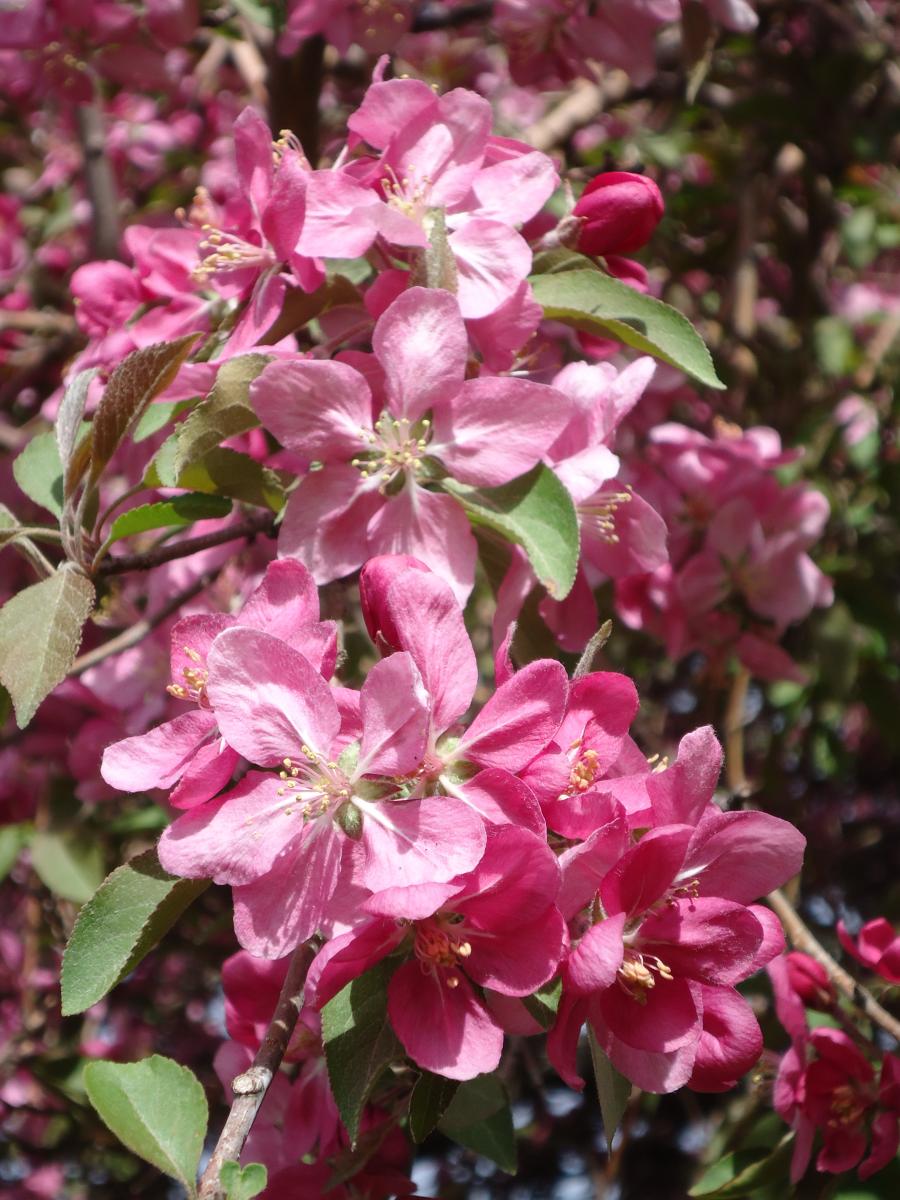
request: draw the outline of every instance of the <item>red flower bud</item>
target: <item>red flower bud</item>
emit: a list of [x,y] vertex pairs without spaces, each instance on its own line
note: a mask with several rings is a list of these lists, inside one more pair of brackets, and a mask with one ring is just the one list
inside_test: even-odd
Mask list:
[[804,953],[795,951],[785,955],[789,985],[806,1006],[817,1009],[827,1009],[831,1007],[834,997],[832,986],[827,974],[821,964]]
[[584,220],[578,239],[578,250],[591,255],[629,254],[647,243],[664,212],[663,198],[656,184],[647,177],[627,172],[609,172],[597,176],[588,184],[574,208],[574,214]]

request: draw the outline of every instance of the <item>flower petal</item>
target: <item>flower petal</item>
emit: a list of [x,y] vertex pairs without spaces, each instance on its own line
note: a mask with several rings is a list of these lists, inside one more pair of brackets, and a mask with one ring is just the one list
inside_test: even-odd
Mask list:
[[486,837],[484,826],[478,815],[461,802],[451,797],[427,797],[423,799],[374,803],[357,799],[355,803],[363,813],[362,843],[364,848],[364,862],[361,876],[363,884],[374,892],[414,884],[447,881],[472,869],[483,854]]
[[105,748],[101,765],[101,776],[110,786],[126,792],[133,792],[170,787],[181,777],[195,756],[212,735],[216,727],[216,719],[210,711],[198,709],[184,713],[172,720],[162,724],[144,734],[125,739]]
[[345,462],[371,448],[366,438],[372,427],[372,397],[364,376],[345,363],[304,358],[290,358],[271,361],[250,386],[250,401],[260,420],[284,446],[302,455],[305,460],[327,463]]
[[560,663],[550,660],[539,660],[528,665],[512,677],[493,694],[471,724],[453,753],[457,760],[469,760],[483,766],[501,767],[516,773],[544,749],[556,733],[565,711],[568,681],[565,671]]
[[421,765],[425,750],[429,724],[429,707],[427,694],[412,657],[406,653],[400,652],[375,664],[361,688],[360,705],[363,733],[356,773],[357,777],[369,773],[392,775],[409,775]]
[[373,349],[386,374],[386,386],[392,415],[416,420],[429,409],[441,410],[459,390],[464,380],[468,351],[468,341],[456,298],[444,290],[413,287],[400,295],[378,320],[373,336]]

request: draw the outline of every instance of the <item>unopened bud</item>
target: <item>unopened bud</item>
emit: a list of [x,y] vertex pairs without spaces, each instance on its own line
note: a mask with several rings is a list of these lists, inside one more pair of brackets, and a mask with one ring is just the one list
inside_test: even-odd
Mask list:
[[818,1009],[828,1009],[833,1005],[834,995],[831,983],[826,972],[820,963],[802,952],[792,951],[785,956],[789,985],[807,1007]]
[[665,212],[663,198],[656,184],[647,177],[627,172],[609,172],[599,175],[589,182],[574,208],[574,215],[583,219],[577,249],[591,255],[628,254],[645,245]]

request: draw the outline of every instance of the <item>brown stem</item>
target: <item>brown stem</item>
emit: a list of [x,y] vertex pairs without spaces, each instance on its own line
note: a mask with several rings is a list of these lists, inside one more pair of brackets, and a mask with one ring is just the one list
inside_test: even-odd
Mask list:
[[831,955],[821,944],[799,915],[780,888],[769,895],[766,900],[780,920],[792,945],[797,949],[806,953],[820,963],[837,989],[863,1014],[900,1042],[900,1021],[880,1005],[868,990],[854,979]]
[[270,1024],[250,1068],[232,1081],[234,1097],[230,1111],[212,1156],[200,1181],[199,1200],[224,1200],[225,1194],[220,1183],[220,1171],[226,1160],[238,1161],[244,1144],[270,1084],[282,1061],[302,1006],[305,979],[314,951],[311,945],[304,943],[295,950]]
[[455,28],[474,21],[484,20],[491,17],[494,7],[492,2],[463,4],[453,9],[437,4],[425,4],[412,20],[411,32],[416,33]]
[[627,75],[620,71],[613,71],[606,74],[598,84],[583,79],[575,82],[558,105],[525,131],[523,139],[535,148],[546,152],[565,143],[577,130],[588,124],[610,104],[621,101],[628,92],[630,85]]
[[101,259],[119,259],[120,226],[116,185],[111,166],[106,154],[106,135],[102,110],[96,102],[78,106],[76,114],[84,158],[85,181],[92,214],[91,225],[91,250],[94,257]]
[[158,612],[135,623],[116,636],[76,658],[69,672],[70,675],[78,675],[108,658],[136,645],[183,605],[210,586],[220,573],[221,568],[204,574],[187,588],[182,591],[164,605]]
[[317,166],[319,151],[320,117],[319,103],[324,75],[325,40],[321,35],[316,35],[303,42],[296,54],[289,58],[278,55],[277,40],[270,49],[268,87],[270,128],[277,137],[283,129],[292,130],[297,136],[312,167]]
[[271,512],[257,514],[236,525],[174,543],[167,543],[146,552],[106,558],[99,565],[95,575],[103,577],[141,570],[147,570],[157,566],[233,540],[253,537],[261,533],[271,537],[275,536],[274,517]]
[[731,685],[724,721],[725,745],[725,767],[727,784],[732,796],[745,797],[751,792],[751,786],[746,777],[744,759],[744,717],[746,698],[750,681],[750,673],[743,667],[739,667]]

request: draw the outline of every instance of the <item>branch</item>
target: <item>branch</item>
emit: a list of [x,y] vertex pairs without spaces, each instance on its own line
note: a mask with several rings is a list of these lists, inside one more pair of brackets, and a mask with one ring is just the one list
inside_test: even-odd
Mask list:
[[601,82],[595,83],[582,79],[575,82],[563,100],[524,133],[523,139],[535,148],[545,152],[564,143],[580,128],[588,124],[609,104],[621,101],[629,91],[630,83],[623,71],[612,71]]
[[488,19],[493,15],[494,4],[490,2],[465,4],[455,8],[447,8],[441,5],[433,4],[425,4],[414,18],[411,27],[411,33],[429,32],[438,30],[456,28],[474,21]]
[[234,1097],[229,1114],[211,1158],[200,1181],[199,1200],[225,1200],[220,1181],[221,1166],[228,1160],[238,1161],[244,1144],[271,1082],[281,1063],[297,1021],[302,1004],[305,979],[314,951],[310,944],[304,943],[295,950],[270,1024],[250,1068],[232,1081]]
[[880,1005],[871,993],[848,973],[821,944],[799,915],[780,888],[767,896],[767,902],[782,922],[790,942],[795,948],[808,954],[822,965],[836,988],[851,1002],[854,1007],[893,1037],[896,1041],[900,1042],[900,1021]]
[[78,675],[108,658],[136,645],[183,605],[211,585],[220,573],[221,567],[205,573],[164,605],[159,611],[138,621],[116,636],[76,658],[68,675]]
[[732,796],[743,798],[750,794],[751,788],[745,772],[744,757],[744,715],[746,698],[750,680],[750,674],[745,667],[739,667],[731,685],[724,721],[725,745],[725,768],[727,785]]
[[103,112],[95,102],[78,106],[76,113],[79,132],[84,158],[85,182],[92,213],[91,228],[91,251],[97,259],[119,259],[120,225],[116,184],[106,152],[106,142]]
[[261,533],[271,537],[275,537],[274,516],[271,512],[263,512],[248,518],[242,523],[178,542],[164,544],[146,552],[126,555],[105,559],[99,564],[96,574],[99,578],[139,570],[147,570],[167,562],[192,555],[200,551],[235,540],[247,537],[251,538]]
[[270,47],[268,84],[270,129],[277,138],[284,129],[292,130],[296,135],[310,164],[314,167],[318,164],[320,125],[320,98],[324,77],[324,63],[325,41],[321,35],[314,35],[303,42],[296,54],[289,58],[278,55],[277,42]]

